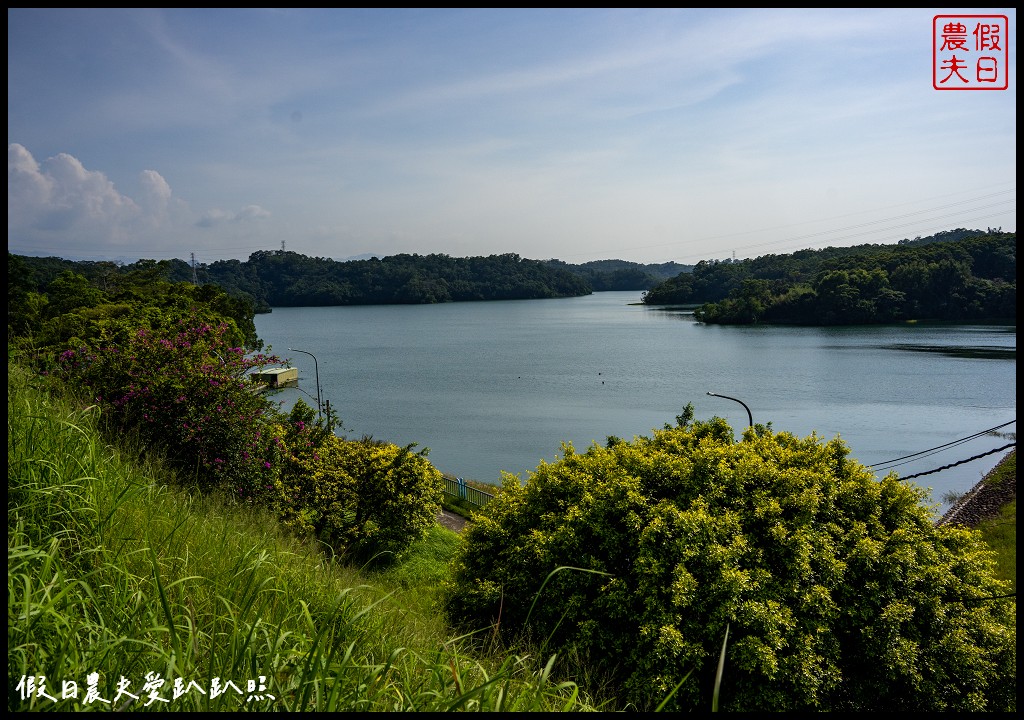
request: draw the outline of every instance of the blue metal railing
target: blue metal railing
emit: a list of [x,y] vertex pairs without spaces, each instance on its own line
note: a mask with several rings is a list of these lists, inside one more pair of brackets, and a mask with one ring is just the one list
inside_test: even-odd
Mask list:
[[494,495],[477,489],[466,484],[463,478],[453,478],[445,477],[445,492],[449,495],[467,502],[478,507],[483,507],[488,502],[493,499]]

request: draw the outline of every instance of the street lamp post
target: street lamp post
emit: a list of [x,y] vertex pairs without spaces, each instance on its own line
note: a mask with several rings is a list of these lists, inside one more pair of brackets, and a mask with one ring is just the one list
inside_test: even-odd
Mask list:
[[318,405],[318,419],[322,419],[322,407],[318,369],[318,364],[315,355],[307,351],[290,348],[287,349],[292,352],[300,352],[309,355],[313,358],[314,362],[316,378],[317,401]]
[[732,400],[739,403],[746,409],[748,416],[748,420],[749,426],[753,427],[752,415],[750,410],[748,406],[744,403],[738,399],[727,396],[722,395],[709,391],[706,395]]

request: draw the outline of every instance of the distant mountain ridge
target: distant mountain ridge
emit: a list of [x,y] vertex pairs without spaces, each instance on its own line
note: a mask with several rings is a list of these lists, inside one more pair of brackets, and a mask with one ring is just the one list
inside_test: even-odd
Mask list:
[[[217,285],[233,296],[245,299],[259,312],[269,312],[272,306],[313,306],[367,304],[408,304],[579,296],[598,291],[644,291],[645,302],[653,304],[719,302],[748,279],[772,280],[775,266],[786,265],[786,273],[775,278],[810,282],[817,271],[849,266],[851,256],[923,245],[952,245],[971,237],[1001,234],[999,229],[986,231],[958,228],[923,238],[905,239],[896,244],[805,250],[782,256],[771,255],[753,260],[703,261],[694,266],[673,262],[644,264],[620,259],[598,260],[575,264],[556,259],[529,260],[512,253],[482,257],[454,257],[444,254],[401,254],[381,257],[371,252],[341,260],[308,256],[288,251],[258,251],[244,261],[234,259],[191,265],[182,260],[142,260],[128,265],[109,261],[75,261],[54,257],[8,256],[21,259],[17,267],[28,269],[32,278],[26,283],[42,291],[65,270],[80,274],[101,289],[116,281],[118,274],[142,270],[154,272],[170,281]],[[1015,272],[1006,281],[1015,282]]]

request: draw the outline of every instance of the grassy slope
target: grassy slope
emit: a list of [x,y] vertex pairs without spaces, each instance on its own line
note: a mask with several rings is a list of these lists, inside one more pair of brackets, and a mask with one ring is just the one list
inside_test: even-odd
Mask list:
[[[387,573],[367,574],[332,563],[316,548],[304,547],[281,533],[274,518],[255,510],[171,491],[173,480],[157,462],[139,464],[137,448],[111,448],[96,432],[95,408],[78,409],[31,387],[29,377],[9,365],[8,432],[8,709],[169,709],[179,711],[252,709],[393,711],[466,709],[515,710],[591,709],[572,685],[549,682],[544,663],[530,657],[481,655],[467,642],[450,637],[435,603],[438,583],[459,538],[438,527],[404,561]],[[17,688],[24,675],[47,677],[46,692],[58,701]],[[89,674],[97,672],[96,691],[109,702],[84,703]],[[167,679],[152,701],[142,688],[150,672],[155,682]],[[80,699],[60,699],[63,681],[77,682]],[[214,678],[239,686],[215,697],[210,691]],[[177,677],[191,690],[174,700],[171,682]],[[123,676],[138,699],[118,692],[117,683]]]

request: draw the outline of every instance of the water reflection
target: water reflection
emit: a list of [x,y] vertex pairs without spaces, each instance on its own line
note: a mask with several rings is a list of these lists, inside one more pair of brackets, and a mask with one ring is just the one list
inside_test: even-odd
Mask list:
[[881,347],[913,352],[936,353],[950,357],[988,359],[1015,360],[1016,349],[994,346],[952,346],[932,345],[899,344]]

